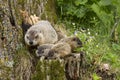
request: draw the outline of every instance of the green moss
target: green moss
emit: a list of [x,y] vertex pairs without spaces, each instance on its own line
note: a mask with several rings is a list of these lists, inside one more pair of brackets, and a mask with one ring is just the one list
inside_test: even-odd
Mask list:
[[21,58],[24,59],[28,59],[29,61],[30,58],[29,53],[27,49],[28,48],[24,46],[20,46],[16,51],[14,57],[14,66],[16,66],[20,64]]
[[52,61],[51,64],[51,70],[50,68],[51,76],[51,80],[63,80],[64,78],[64,67],[60,65],[62,65],[57,59],[56,61]]
[[33,73],[32,80],[47,80],[49,78],[51,80],[63,80],[65,78],[64,75],[64,66],[62,66],[60,62],[57,60],[50,60],[52,61],[46,60],[42,60],[44,61],[39,61],[36,67],[36,72],[34,75]]
[[48,19],[51,23],[52,22],[56,23],[57,19],[56,11],[55,6],[56,8],[55,3],[55,1],[53,0],[48,0],[46,5],[45,6],[45,12],[42,14],[41,19],[46,19],[46,14],[47,16],[47,21]]

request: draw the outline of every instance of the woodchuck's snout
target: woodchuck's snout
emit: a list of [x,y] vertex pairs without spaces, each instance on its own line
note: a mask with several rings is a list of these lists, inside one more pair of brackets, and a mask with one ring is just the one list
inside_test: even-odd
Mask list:
[[48,55],[49,50],[52,48],[53,44],[43,44],[39,46],[38,47],[36,51],[36,53],[37,57],[41,57],[44,56],[44,57]]
[[70,43],[72,47],[77,48],[78,47],[82,47],[83,46],[82,42],[79,38],[75,36],[75,37],[68,38],[71,40]]
[[29,44],[32,45],[33,45],[33,41],[29,41]]
[[83,46],[82,41],[78,38],[76,38],[76,41],[81,48]]

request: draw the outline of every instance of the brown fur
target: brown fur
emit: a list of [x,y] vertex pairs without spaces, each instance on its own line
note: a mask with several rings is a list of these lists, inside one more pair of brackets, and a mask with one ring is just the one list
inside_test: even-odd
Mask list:
[[82,47],[82,42],[78,39],[80,38],[74,37],[70,37],[62,39],[51,48],[47,56],[48,60],[50,58],[62,58],[72,53],[73,50],[78,47]]
[[82,47],[82,43],[78,37],[74,36],[70,37],[67,37],[60,40],[59,42],[63,42],[68,43],[71,47],[73,51],[74,48],[81,47]]
[[49,51],[52,47],[54,44],[43,44],[39,46],[38,47],[36,51],[36,56],[38,57],[47,56]]
[[47,56],[49,58],[61,58],[65,56],[66,55],[70,54],[71,52],[71,48],[69,44],[62,42],[60,42],[56,44],[52,47]]

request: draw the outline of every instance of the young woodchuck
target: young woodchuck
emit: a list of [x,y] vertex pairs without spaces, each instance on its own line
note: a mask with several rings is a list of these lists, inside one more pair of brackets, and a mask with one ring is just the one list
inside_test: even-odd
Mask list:
[[52,47],[49,51],[47,56],[46,57],[47,59],[56,58],[63,58],[68,55],[72,53],[74,49],[78,47],[82,47],[82,43],[78,37],[66,37],[68,38],[64,38],[62,39]]
[[37,57],[41,57],[44,56],[44,57],[48,55],[49,50],[51,49],[54,44],[43,44],[39,46],[38,47],[36,51],[36,55]]

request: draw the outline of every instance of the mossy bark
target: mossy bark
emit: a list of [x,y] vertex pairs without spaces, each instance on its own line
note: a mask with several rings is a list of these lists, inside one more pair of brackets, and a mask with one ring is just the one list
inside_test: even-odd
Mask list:
[[65,80],[64,64],[58,60],[45,60],[41,61],[42,60],[38,61],[38,63],[36,67],[36,72],[33,74],[32,79],[33,80]]
[[5,0],[4,1],[0,1],[0,44],[1,42],[0,47],[0,65],[1,63],[0,68],[0,79],[3,80],[12,80],[14,75],[13,66],[14,60],[13,62],[13,57],[16,50],[17,46],[20,42],[19,43],[20,35],[18,33],[17,28],[18,30],[17,26],[14,25],[14,26],[11,24],[10,19],[10,14],[8,2]]
[[[4,80],[8,79],[9,80],[15,79],[13,80],[30,80],[33,72],[35,72],[36,60],[35,56],[27,50],[25,45],[24,45],[22,41],[23,36],[21,26],[20,28],[22,21],[21,22],[22,18],[21,20],[20,10],[27,10],[29,14],[35,14],[40,18],[43,20],[48,20],[52,23],[55,23],[57,18],[55,10],[55,1],[53,0],[1,0],[0,3],[0,44],[0,57],[3,56],[3,58],[0,58],[0,64],[1,62],[0,71],[1,71],[0,75],[0,79]],[[5,68],[3,67],[6,66]],[[7,64],[8,63],[10,64]],[[5,74],[7,75],[4,75]]]

